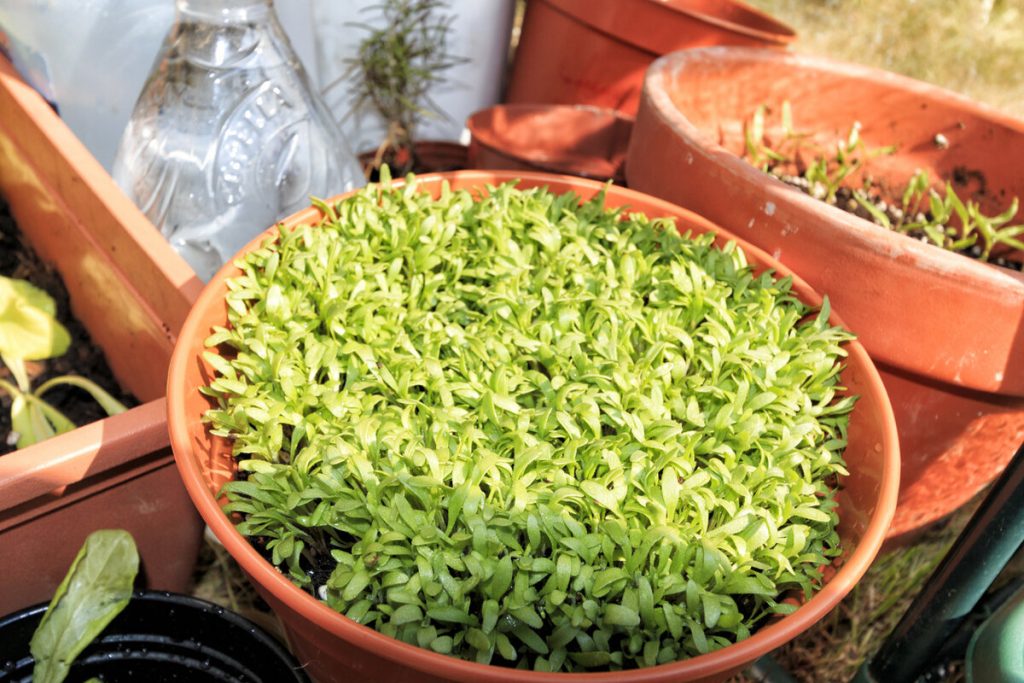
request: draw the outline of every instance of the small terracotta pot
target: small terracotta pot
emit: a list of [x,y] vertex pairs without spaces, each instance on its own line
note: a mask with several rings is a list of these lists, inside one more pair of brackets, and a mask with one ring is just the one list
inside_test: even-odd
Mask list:
[[[936,179],[950,179],[961,196],[977,200],[988,213],[1002,212],[1013,195],[1024,197],[1024,178],[1016,161],[1024,152],[1024,124],[943,89],[878,70],[776,51],[739,48],[705,48],[670,55],[651,65],[628,156],[627,177],[633,187],[681,204],[742,235],[805,276],[816,289],[829,296],[878,364],[894,405],[903,455],[901,502],[890,535],[906,537],[965,503],[1000,472],[1024,438],[1024,275],[973,260],[886,230],[814,198],[759,171],[739,157],[744,148],[744,125],[762,103],[777,110],[789,100],[796,128],[833,143],[858,120],[868,148],[897,144],[896,154],[874,158],[868,171],[879,182],[901,187],[919,167]],[[936,144],[935,135],[942,133],[949,146]]]
[[678,50],[707,45],[735,45],[784,47],[795,40],[796,35],[792,29],[767,15],[737,0],[529,0],[506,94],[506,103],[587,104],[616,109],[630,115],[636,114],[645,70],[657,57]]
[[580,105],[521,105],[499,105],[476,112],[466,120],[471,136],[467,164],[469,168],[495,170],[524,170],[562,173],[601,180],[611,179],[621,185],[625,183],[624,164],[633,120],[613,110]]
[[0,56],[0,188],[22,233],[41,258],[58,270],[68,288],[72,310],[104,353],[117,381],[144,404],[123,413],[0,457],[0,573],[7,589],[0,590],[0,614],[50,598],[88,533],[100,527],[121,527],[136,537],[149,587],[181,591],[188,587],[199,545],[201,524],[174,470],[166,430],[163,389],[176,331],[181,326],[202,283],[124,195],[42,98],[20,80],[7,61]]
[[[184,325],[168,374],[168,414],[173,447],[183,480],[206,522],[283,621],[296,654],[317,681],[347,682],[353,680],[397,681],[560,682],[718,681],[791,639],[823,617],[848,592],[868,568],[882,542],[894,508],[898,484],[899,455],[891,409],[876,371],[859,343],[850,343],[848,363],[842,375],[842,384],[860,397],[851,419],[846,457],[850,473],[839,496],[840,533],[845,550],[833,577],[797,611],[762,627],[751,638],[706,655],[650,668],[616,672],[577,674],[552,674],[483,665],[446,656],[405,644],[343,617],[290,582],[238,533],[230,519],[222,512],[217,497],[223,483],[234,477],[235,464],[228,441],[211,435],[201,417],[211,404],[198,390],[213,378],[213,370],[203,358],[204,342],[213,325],[227,325],[225,298],[227,279],[241,272],[230,263],[208,283]],[[586,200],[606,188],[597,181],[545,174],[469,171],[420,177],[420,191],[438,194],[444,181],[454,189],[476,189],[518,178],[520,187],[546,186],[558,193],[573,191]],[[721,241],[734,238],[705,220],[681,208],[630,190],[613,186],[607,189],[606,202],[611,207],[626,205],[649,216],[677,216],[680,229],[719,232]],[[782,275],[791,271],[761,251],[737,239],[757,269],[771,268]],[[821,300],[802,280],[794,277],[794,291],[802,300],[817,306]],[[319,211],[312,208],[285,219],[286,226],[321,220]],[[254,250],[274,234],[270,229],[242,251]]]
[[[467,165],[467,146],[458,143],[446,141],[418,141],[414,143],[421,168],[420,173],[433,172],[441,172],[464,169]],[[358,154],[359,161],[367,177],[371,177],[378,170],[374,168],[376,150],[368,150]],[[408,157],[407,153],[399,159],[405,162]]]

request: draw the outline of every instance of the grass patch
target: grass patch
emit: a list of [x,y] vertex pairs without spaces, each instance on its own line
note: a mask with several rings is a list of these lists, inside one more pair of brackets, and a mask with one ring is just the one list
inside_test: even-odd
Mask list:
[[794,46],[795,51],[882,68],[947,88],[1019,117],[1024,116],[1024,5],[1018,0],[914,0],[910,2],[886,2],[882,0],[747,0],[751,4],[788,24],[800,34]]
[[774,657],[799,681],[810,683],[844,683],[850,680],[865,659],[876,652],[900,619],[970,517],[974,504],[959,512],[943,526],[930,532],[914,545],[894,550],[879,557],[862,580],[843,602],[812,629],[777,652]]

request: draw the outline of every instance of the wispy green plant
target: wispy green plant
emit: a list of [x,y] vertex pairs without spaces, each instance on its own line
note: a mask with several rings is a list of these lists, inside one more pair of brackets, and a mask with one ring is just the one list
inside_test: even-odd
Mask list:
[[1024,241],[1018,238],[1024,231],[1024,224],[1010,224],[1017,216],[1019,205],[1018,198],[1014,196],[1009,207],[1002,213],[992,216],[983,213],[978,203],[971,200],[962,201],[950,184],[946,183],[943,194],[932,187],[930,178],[926,172],[918,170],[908,185],[902,197],[903,217],[893,228],[904,233],[921,231],[937,246],[954,251],[964,251],[980,243],[979,259],[986,261],[991,257],[994,249],[1001,246],[1017,250],[1024,250]]
[[[365,8],[370,14],[369,20],[377,18],[377,25],[356,24],[352,27],[366,31],[355,58],[349,61],[345,78],[354,86],[354,111],[370,108],[380,114],[387,126],[386,135],[377,152],[375,163],[377,167],[386,164],[402,173],[413,169],[418,162],[414,141],[417,127],[424,118],[446,116],[431,96],[447,80],[447,71],[465,60],[450,53],[449,41],[454,16],[446,13],[448,6],[444,0],[383,0],[380,4]],[[408,161],[400,161],[402,151],[408,153]]]
[[[760,168],[765,172],[769,171],[773,163],[782,163],[788,161],[788,156],[774,150],[767,141],[765,123],[768,110],[767,106],[762,104],[757,107],[744,129],[746,157],[751,164]],[[791,111],[788,101],[783,104],[784,120],[789,123],[783,126],[783,142],[791,143],[799,139],[792,129]]]
[[[736,244],[716,247],[713,235],[680,235],[673,221],[606,209],[601,196],[581,204],[578,196],[503,185],[478,193],[445,189],[434,199],[408,186],[372,185],[341,204],[322,205],[323,223],[289,228],[239,261],[243,273],[228,282],[229,327],[215,329],[207,344],[216,379],[202,391],[218,403],[206,416],[214,434],[230,439],[243,477],[224,486],[241,533],[259,539],[281,570],[346,616],[400,640],[461,658],[551,671],[650,666],[714,650],[747,637],[769,617],[796,609],[786,598],[808,596],[820,585],[822,568],[840,553],[834,492],[853,400],[837,382],[849,334],[828,324],[828,305],[815,315],[793,295],[790,280],[752,271]],[[326,565],[330,578],[313,580]]]
[[56,319],[56,304],[48,294],[25,281],[0,276],[0,358],[11,373],[14,383],[0,379],[0,391],[6,392],[11,398],[10,416],[13,430],[17,436],[17,447],[22,448],[75,428],[74,423],[61,412],[43,399],[44,394],[59,385],[70,385],[85,390],[109,414],[123,412],[126,408],[103,389],[88,379],[71,375],[52,378],[33,389],[25,362],[56,357],[65,353],[71,341],[69,333]]

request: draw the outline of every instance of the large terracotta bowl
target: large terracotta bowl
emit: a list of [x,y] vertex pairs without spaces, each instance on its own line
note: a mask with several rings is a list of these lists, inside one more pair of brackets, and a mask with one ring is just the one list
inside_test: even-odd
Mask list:
[[[855,342],[848,345],[849,357],[840,382],[859,397],[851,419],[846,457],[850,472],[839,495],[840,532],[845,552],[822,589],[792,614],[764,626],[749,639],[700,657],[645,669],[605,673],[561,674],[530,672],[460,660],[402,643],[343,617],[296,586],[270,564],[241,536],[221,509],[217,496],[222,484],[232,478],[235,467],[229,442],[209,435],[201,416],[211,406],[198,390],[212,379],[212,369],[203,359],[204,341],[214,325],[226,326],[225,281],[240,271],[229,264],[206,286],[186,322],[173,356],[168,381],[168,413],[174,453],[185,485],[206,522],[245,571],[285,625],[296,654],[316,680],[349,683],[354,680],[395,681],[537,682],[598,681],[718,681],[791,639],[819,620],[846,595],[867,569],[881,545],[893,513],[898,485],[899,455],[891,409],[877,373],[863,348]],[[519,177],[521,187],[546,186],[558,193],[573,191],[588,199],[606,187],[598,182],[564,176],[475,171],[421,176],[418,190],[436,194],[444,181],[456,188],[479,189]],[[722,241],[735,238],[686,210],[633,191],[613,187],[607,190],[607,205],[628,206],[652,216],[677,216],[680,227],[698,232],[717,231]],[[790,271],[756,248],[738,240],[757,269],[770,268],[784,275]],[[817,305],[822,301],[803,281],[795,278],[794,291],[808,304]],[[315,223],[322,217],[318,210],[309,209],[286,219],[285,224]],[[245,248],[251,250],[273,235],[270,230]]]
[[746,48],[704,48],[667,55],[650,67],[627,158],[627,178],[631,187],[680,204],[749,240],[801,274],[817,290],[829,297],[878,364],[895,410],[903,457],[901,501],[890,536],[906,539],[969,500],[1000,472],[1024,438],[1024,277],[1020,272],[979,262],[890,231],[813,198],[749,165],[743,158],[744,127],[760,104],[778,111],[786,100],[790,102],[794,128],[832,145],[858,121],[868,148],[898,145],[895,154],[875,157],[866,168],[876,181],[901,186],[920,168],[934,179],[950,180],[961,197],[977,200],[990,215],[1004,211],[1014,195],[1024,198],[1024,178],[1018,161],[1024,153],[1024,124],[948,91],[885,71],[777,51]]

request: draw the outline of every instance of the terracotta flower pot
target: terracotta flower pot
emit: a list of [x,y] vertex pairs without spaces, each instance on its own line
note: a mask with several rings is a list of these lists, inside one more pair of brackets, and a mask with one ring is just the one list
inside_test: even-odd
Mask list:
[[737,0],[529,0],[506,94],[507,103],[587,104],[617,109],[629,115],[636,114],[645,70],[657,57],[678,50],[709,45],[735,45],[784,47],[797,39],[794,31],[771,17]]
[[[200,417],[211,406],[197,389],[209,382],[213,372],[203,358],[204,342],[213,325],[226,325],[225,281],[240,272],[232,264],[220,271],[204,289],[183,328],[168,375],[168,411],[172,442],[183,480],[207,524],[244,569],[284,623],[297,656],[317,681],[380,680],[455,681],[706,681],[719,680],[800,633],[827,613],[853,586],[875,557],[892,516],[898,484],[898,447],[888,400],[873,365],[858,342],[849,345],[849,359],[841,383],[860,397],[851,419],[846,457],[851,475],[845,479],[840,499],[840,533],[846,550],[833,577],[805,604],[794,613],[764,626],[748,639],[707,655],[646,669],[590,674],[551,674],[484,665],[444,656],[400,642],[341,616],[293,584],[240,535],[229,518],[221,510],[217,495],[223,483],[232,478],[235,466],[229,442],[209,434]],[[438,193],[444,180],[454,188],[481,188],[520,177],[520,187],[545,185],[555,192],[573,191],[588,199],[605,187],[596,181],[544,174],[469,171],[420,177],[420,191]],[[681,227],[696,232],[717,231],[713,224],[683,209],[636,192],[612,186],[607,193],[608,206],[627,205],[650,216],[678,216]],[[789,274],[788,269],[740,240],[753,264]],[[287,218],[286,225],[314,222],[322,217],[316,209],[310,209]],[[818,304],[821,299],[798,278],[793,288],[807,303]],[[256,249],[273,232],[269,231],[245,248]],[[733,238],[722,231],[722,239]]]
[[[900,186],[920,167],[933,178],[953,181],[959,195],[977,200],[989,214],[1006,209],[1013,195],[1024,196],[1024,180],[1016,160],[1024,150],[1024,124],[944,90],[883,71],[775,51],[734,48],[706,48],[667,56],[651,66],[628,157],[627,174],[631,186],[688,207],[755,243],[804,276],[819,291],[829,296],[878,364],[896,413],[903,457],[901,502],[890,536],[911,534],[960,506],[1000,472],[1024,437],[1024,275],[976,261],[889,231],[815,199],[759,171],[738,156],[744,148],[743,126],[760,104],[778,108],[788,99],[796,128],[833,142],[858,120],[868,148],[896,144],[897,152],[871,160],[869,172],[879,182]],[[934,143],[941,132],[949,146]]]
[[466,120],[471,136],[467,164],[469,168],[495,170],[526,170],[562,173],[601,180],[613,179],[619,184],[625,184],[624,165],[633,120],[613,110],[580,105],[521,105],[499,105],[476,112]]
[[[416,141],[415,146],[419,164],[421,168],[420,172],[439,172],[465,169],[467,164],[467,146],[458,143],[446,141]],[[367,150],[358,154],[359,162],[368,178],[376,174],[375,164],[376,150]],[[399,158],[401,163],[406,163],[408,159],[408,153],[404,152]]]
[[118,382],[144,403],[135,409],[0,457],[0,572],[7,588],[0,591],[0,614],[50,598],[89,531],[104,527],[128,528],[137,541],[150,587],[182,591],[187,586],[198,549],[201,525],[176,474],[168,447],[163,396],[165,376],[175,338],[201,283],[129,201],[46,103],[15,75],[8,62],[0,57],[0,188],[22,232],[42,259],[57,268],[69,290],[72,310],[102,350]]

